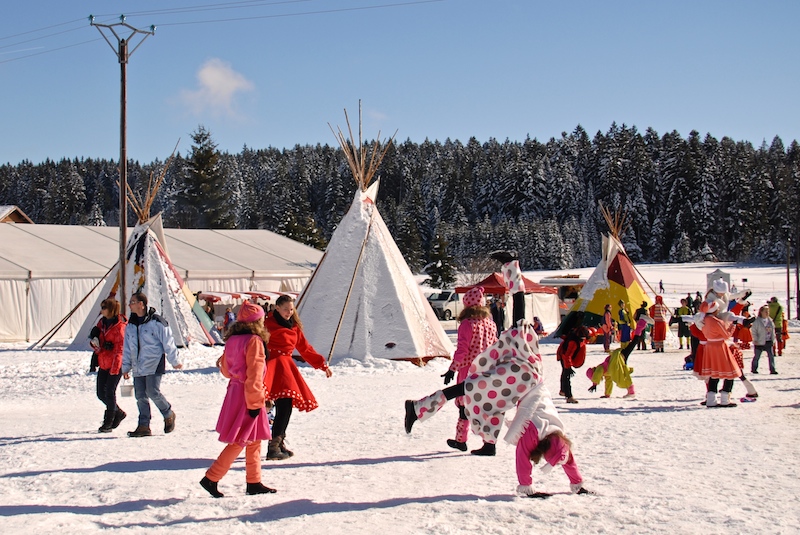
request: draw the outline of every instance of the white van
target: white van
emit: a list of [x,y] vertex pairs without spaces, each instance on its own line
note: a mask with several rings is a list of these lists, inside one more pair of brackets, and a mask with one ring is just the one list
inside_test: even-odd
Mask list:
[[448,289],[439,291],[428,296],[428,300],[435,313],[440,320],[450,320],[456,318],[461,311],[463,307],[460,294],[456,293],[454,289]]

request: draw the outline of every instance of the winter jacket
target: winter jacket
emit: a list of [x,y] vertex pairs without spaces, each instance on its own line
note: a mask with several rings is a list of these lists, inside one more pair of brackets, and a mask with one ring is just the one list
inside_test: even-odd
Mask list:
[[783,322],[784,316],[782,305],[777,302],[771,301],[768,303],[769,309],[769,316],[773,321],[775,329],[781,330]]
[[110,372],[111,375],[119,375],[121,370],[123,357],[123,348],[125,329],[127,325],[127,321],[123,315],[119,315],[111,320],[106,319],[105,317],[101,318],[97,325],[97,329],[99,342],[99,347],[96,351],[98,358],[98,364],[99,368]]
[[463,320],[458,327],[457,346],[449,370],[459,372],[459,383],[465,378],[474,358],[488,347],[497,341],[496,326],[488,316],[487,318],[472,318]]
[[134,377],[163,374],[165,370],[165,357],[173,367],[178,366],[180,362],[175,342],[170,328],[167,322],[151,307],[143,318],[133,314],[129,320],[125,330],[124,348],[122,370],[123,374],[131,372]]
[[768,317],[765,323],[763,318],[757,317],[750,327],[750,331],[753,339],[753,344],[756,346],[761,346],[770,345],[776,341],[775,327],[772,321]]
[[564,336],[562,341],[557,350],[557,361],[563,361],[564,368],[577,367],[581,367],[585,361],[586,353],[586,347],[588,335],[588,329],[582,325],[574,328]]

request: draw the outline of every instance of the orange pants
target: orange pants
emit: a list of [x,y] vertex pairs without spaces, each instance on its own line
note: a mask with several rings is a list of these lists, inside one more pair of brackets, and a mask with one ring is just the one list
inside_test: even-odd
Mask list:
[[229,444],[225,447],[216,460],[206,472],[206,477],[210,480],[216,482],[220,481],[230,469],[232,465],[243,449],[246,449],[245,457],[246,469],[246,483],[261,483],[261,462],[260,458],[261,450],[261,440],[247,445],[245,448],[237,444]]

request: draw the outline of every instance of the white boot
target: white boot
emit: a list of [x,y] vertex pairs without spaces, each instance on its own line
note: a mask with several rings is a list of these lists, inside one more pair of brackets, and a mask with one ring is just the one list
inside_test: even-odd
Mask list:
[[753,384],[747,379],[742,379],[742,381],[746,389],[747,393],[746,397],[753,398],[757,398],[758,394]]
[[713,392],[709,391],[708,393],[707,391],[706,406],[707,408],[714,407],[718,405],[716,398],[716,392]]
[[720,392],[720,406],[736,406],[736,404],[735,403],[731,403],[730,398],[730,393],[725,391],[721,391],[723,392]]

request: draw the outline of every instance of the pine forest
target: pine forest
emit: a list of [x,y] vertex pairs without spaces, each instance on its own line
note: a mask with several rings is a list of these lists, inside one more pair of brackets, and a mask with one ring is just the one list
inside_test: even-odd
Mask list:
[[[796,257],[800,231],[800,146],[794,140],[787,148],[779,137],[756,148],[750,143],[691,132],[685,140],[677,131],[663,135],[613,123],[607,132],[590,137],[581,127],[544,143],[528,138],[523,141],[495,140],[393,142],[381,165],[378,207],[410,267],[416,272],[427,271],[440,285],[452,282],[453,270],[468,271],[493,249],[517,249],[523,269],[565,269],[595,265],[600,255],[600,233],[608,231],[599,206],[626,214],[630,224],[621,239],[633,262],[682,262],[710,259],[743,262],[786,263],[787,254]],[[161,211],[165,226],[187,228],[259,228],[271,230],[322,250],[352,201],[356,186],[340,147],[327,145],[258,149],[245,147],[237,155],[218,151],[210,131],[201,126],[192,134],[192,149],[171,159],[152,211]],[[0,205],[17,205],[36,223],[96,225],[118,225],[118,170],[116,161],[76,158],[34,164],[28,161],[0,166]],[[135,192],[145,191],[151,176],[163,174],[165,163],[158,160],[151,163],[128,162],[128,183]]]

